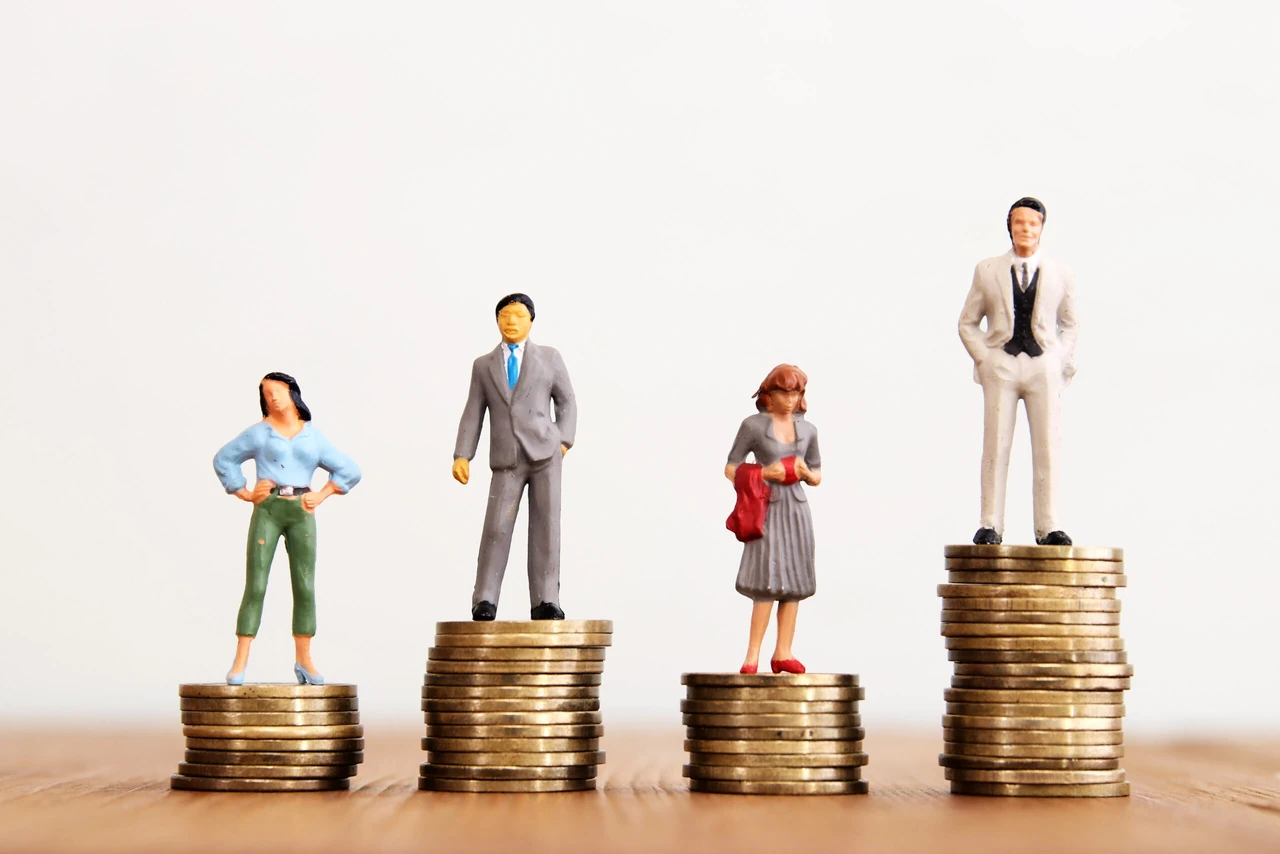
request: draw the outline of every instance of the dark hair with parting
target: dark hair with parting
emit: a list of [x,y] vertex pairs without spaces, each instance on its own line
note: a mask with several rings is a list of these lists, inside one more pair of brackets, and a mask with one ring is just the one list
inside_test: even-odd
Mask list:
[[522,293],[512,293],[502,298],[497,304],[495,308],[495,317],[499,314],[504,307],[514,303],[519,303],[524,305],[529,312],[531,320],[535,319],[536,315],[533,301],[530,297]]
[[1044,204],[1039,200],[1033,197],[1023,197],[1017,201],[1011,206],[1007,215],[1006,222],[1007,230],[1011,237],[1011,219],[1013,211],[1019,208],[1028,208],[1040,213],[1042,220],[1042,224],[1048,218]]
[[807,375],[795,365],[787,364],[780,364],[770,371],[754,395],[757,410],[762,412],[767,410],[768,404],[768,393],[775,390],[788,391],[798,391],[800,395],[797,404],[796,411],[803,414],[808,410],[805,398],[805,390],[807,383]]
[[262,415],[266,418],[268,411],[262,383],[269,380],[285,383],[288,387],[292,401],[296,408],[301,420],[309,422],[312,418],[311,411],[303,401],[298,383],[295,378],[290,375],[280,372],[271,372],[264,376],[259,385],[259,401]]

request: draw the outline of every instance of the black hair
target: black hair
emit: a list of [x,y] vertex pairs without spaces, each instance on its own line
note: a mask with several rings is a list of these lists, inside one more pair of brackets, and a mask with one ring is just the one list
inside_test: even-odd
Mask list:
[[268,416],[268,411],[262,386],[262,382],[270,380],[284,383],[288,386],[292,400],[302,421],[309,421],[313,418],[310,410],[302,399],[299,385],[295,378],[290,375],[280,372],[271,372],[264,376],[259,385],[259,399],[261,412],[264,417]]
[[529,312],[532,321],[536,316],[534,304],[531,298],[525,294],[521,293],[512,293],[502,298],[497,304],[495,308],[495,317],[499,314],[504,307],[514,303],[519,303],[524,305]]
[[1023,197],[1017,201],[1011,206],[1007,215],[1006,222],[1007,230],[1011,237],[1011,220],[1012,212],[1018,208],[1028,208],[1038,212],[1041,216],[1043,223],[1047,217],[1046,209],[1043,203],[1034,197]]

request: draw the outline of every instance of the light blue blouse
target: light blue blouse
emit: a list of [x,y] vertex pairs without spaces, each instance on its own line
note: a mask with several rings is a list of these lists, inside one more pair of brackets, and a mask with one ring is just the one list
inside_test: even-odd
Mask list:
[[310,487],[315,468],[321,468],[330,474],[330,480],[345,494],[361,480],[361,472],[354,461],[336,449],[322,433],[308,421],[293,439],[285,439],[264,420],[251,426],[217,452],[213,460],[215,472],[228,493],[235,493],[247,485],[241,466],[250,459],[255,461],[258,480],[271,480],[279,486]]

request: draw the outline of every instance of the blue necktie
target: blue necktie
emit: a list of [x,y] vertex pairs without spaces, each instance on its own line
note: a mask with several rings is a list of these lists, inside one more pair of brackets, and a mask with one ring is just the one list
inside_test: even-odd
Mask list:
[[507,344],[510,351],[507,362],[507,377],[509,388],[514,389],[517,383],[519,372],[519,363],[516,356],[516,351],[519,346],[518,344]]

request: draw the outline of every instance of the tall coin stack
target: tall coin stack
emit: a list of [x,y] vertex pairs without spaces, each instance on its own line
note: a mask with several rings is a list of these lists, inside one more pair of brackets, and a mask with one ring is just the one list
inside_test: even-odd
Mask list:
[[428,761],[420,765],[420,790],[464,792],[557,792],[595,789],[598,766],[606,759],[598,744],[603,731],[599,697],[606,647],[611,646],[612,621],[542,621],[438,622],[435,646],[430,649],[421,697],[427,732],[422,742]]
[[858,702],[865,696],[856,675],[838,674],[769,675],[765,674],[685,673],[680,680],[686,687],[686,698],[681,704],[689,762],[682,769],[692,791],[731,794],[807,795],[866,794],[869,784],[861,779],[861,768],[869,761],[862,749],[863,734]]
[[307,685],[262,683],[233,686],[222,684],[183,684],[179,686],[181,716],[187,749],[178,773],[171,777],[171,788],[184,790],[253,792],[345,790],[363,759],[363,729],[359,721],[356,685],[346,684]]
[[947,545],[944,554],[950,582],[937,588],[943,600],[942,633],[954,671],[951,688],[945,692],[944,751],[939,758],[953,793],[997,796],[1118,797],[1130,794],[1120,760],[1123,755],[1123,691],[1129,688],[1132,672],[1120,634],[1120,604],[1115,589],[1126,585],[1122,549],[1051,546]]

